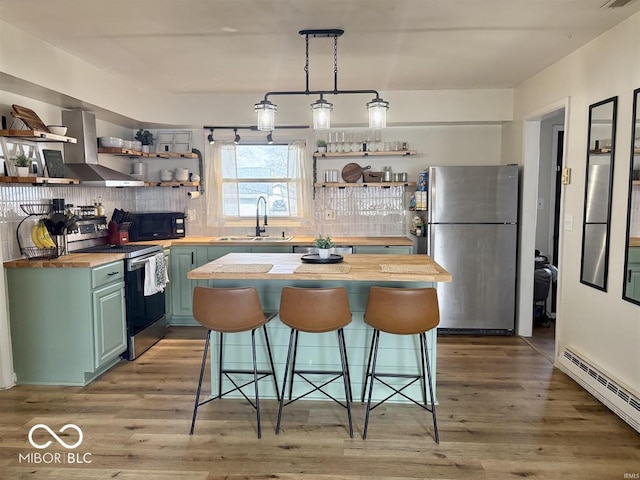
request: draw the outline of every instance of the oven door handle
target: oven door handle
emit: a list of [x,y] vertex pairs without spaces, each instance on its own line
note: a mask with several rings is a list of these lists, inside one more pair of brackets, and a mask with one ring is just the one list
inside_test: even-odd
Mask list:
[[131,260],[126,263],[127,267],[127,271],[133,271],[144,267],[144,265],[148,259],[152,258],[155,254],[153,255],[146,256],[139,258],[138,258]]

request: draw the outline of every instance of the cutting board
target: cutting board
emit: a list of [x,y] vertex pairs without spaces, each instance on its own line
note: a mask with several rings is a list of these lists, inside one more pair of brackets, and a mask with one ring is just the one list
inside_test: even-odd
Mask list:
[[355,183],[359,181],[362,176],[362,172],[363,170],[361,166],[356,163],[350,163],[345,165],[341,173],[342,177],[346,183]]
[[45,162],[47,168],[48,176],[54,178],[64,178],[64,165],[62,156],[62,152],[58,150],[43,149],[43,154]]
[[34,111],[28,108],[19,105],[13,104],[12,107],[13,108],[12,115],[16,118],[20,119],[29,129],[46,133],[50,133],[49,129],[48,129],[44,123]]

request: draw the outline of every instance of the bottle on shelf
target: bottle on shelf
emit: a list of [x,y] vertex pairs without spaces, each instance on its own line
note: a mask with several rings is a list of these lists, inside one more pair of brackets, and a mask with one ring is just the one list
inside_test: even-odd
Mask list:
[[101,197],[99,197],[96,209],[96,215],[99,216],[105,216],[105,208],[102,203]]

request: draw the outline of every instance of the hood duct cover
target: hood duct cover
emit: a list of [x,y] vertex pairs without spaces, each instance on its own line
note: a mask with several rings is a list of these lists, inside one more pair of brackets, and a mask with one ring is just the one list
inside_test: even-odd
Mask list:
[[74,110],[62,112],[62,120],[64,125],[68,127],[68,135],[77,139],[77,144],[64,143],[66,177],[78,178],[82,185],[112,187],[125,187],[144,186],[144,182],[136,179],[128,175],[98,164],[96,123],[95,114],[87,111]]

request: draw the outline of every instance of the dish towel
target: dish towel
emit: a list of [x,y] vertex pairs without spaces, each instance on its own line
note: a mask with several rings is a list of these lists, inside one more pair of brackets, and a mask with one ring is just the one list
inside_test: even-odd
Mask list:
[[163,251],[146,260],[145,265],[144,296],[150,296],[163,291],[169,280]]

